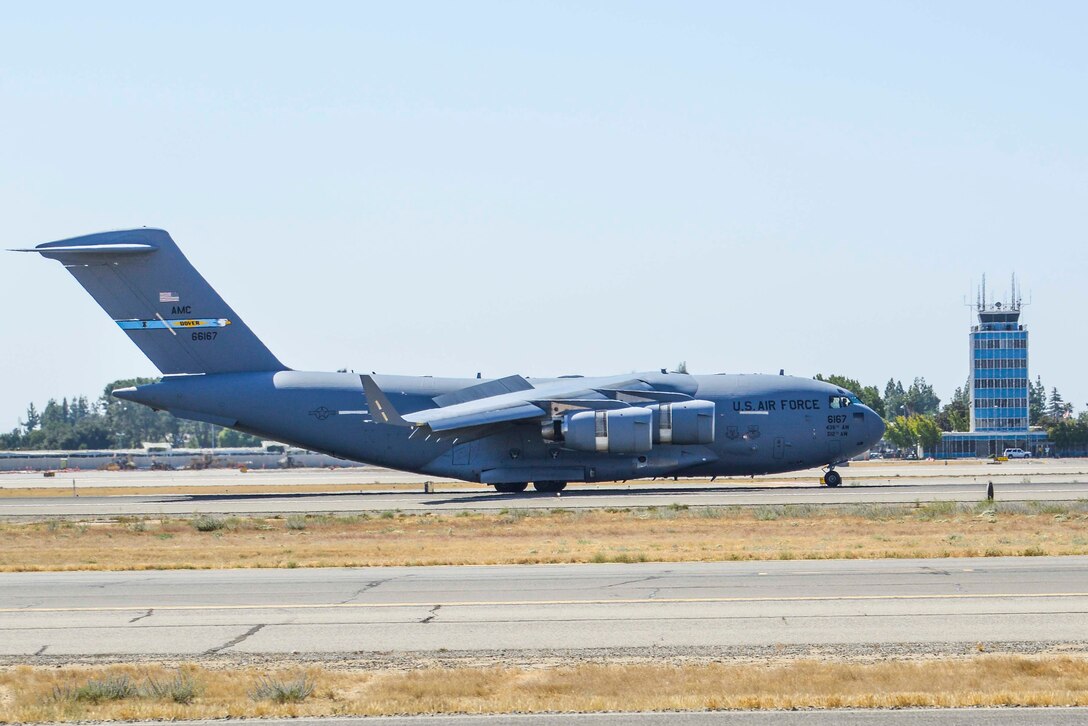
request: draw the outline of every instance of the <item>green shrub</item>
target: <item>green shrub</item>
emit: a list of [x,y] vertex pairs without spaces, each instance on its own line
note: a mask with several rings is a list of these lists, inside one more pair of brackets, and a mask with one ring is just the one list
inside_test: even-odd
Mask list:
[[141,690],[144,696],[168,700],[180,704],[190,704],[199,694],[201,689],[199,684],[186,673],[179,672],[171,680],[159,680],[149,677],[146,684]]
[[300,703],[312,694],[316,685],[307,675],[300,675],[292,678],[281,678],[270,676],[261,676],[249,694],[254,701],[269,700],[277,704],[294,703]]
[[956,502],[950,501],[933,501],[919,505],[915,512],[917,518],[924,521],[930,521],[951,516],[957,512],[959,506]]
[[197,531],[204,532],[209,532],[221,530],[224,526],[224,521],[214,516],[205,514],[200,514],[191,519],[191,524]]
[[106,701],[121,700],[139,695],[137,688],[128,675],[112,675],[101,679],[93,679],[80,686],[54,690],[54,699],[61,700],[83,702],[96,704]]

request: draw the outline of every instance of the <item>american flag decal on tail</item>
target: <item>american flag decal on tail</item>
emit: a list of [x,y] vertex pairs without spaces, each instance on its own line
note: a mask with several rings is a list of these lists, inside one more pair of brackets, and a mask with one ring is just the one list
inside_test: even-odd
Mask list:
[[159,292],[159,303],[175,303],[180,301],[178,294],[174,292]]

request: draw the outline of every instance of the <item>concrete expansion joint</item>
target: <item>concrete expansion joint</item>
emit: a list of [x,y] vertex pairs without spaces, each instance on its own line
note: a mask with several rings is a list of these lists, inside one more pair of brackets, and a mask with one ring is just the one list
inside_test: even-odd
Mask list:
[[606,589],[652,581],[661,579],[662,575],[655,575],[614,583],[604,586]]
[[363,587],[358,589],[348,598],[338,603],[339,604],[347,604],[359,598],[364,593],[390,581],[391,578],[386,578],[384,579],[376,580],[366,583]]
[[149,608],[144,614],[140,615],[129,620],[129,624],[133,623],[151,616],[155,610],[153,608]]
[[247,631],[222,645],[210,649],[204,652],[203,655],[213,655],[232,647],[236,646],[258,632],[266,626],[266,624],[258,624]]
[[427,616],[420,621],[420,624],[426,624],[432,622],[436,616],[439,609],[441,609],[442,605],[434,605]]

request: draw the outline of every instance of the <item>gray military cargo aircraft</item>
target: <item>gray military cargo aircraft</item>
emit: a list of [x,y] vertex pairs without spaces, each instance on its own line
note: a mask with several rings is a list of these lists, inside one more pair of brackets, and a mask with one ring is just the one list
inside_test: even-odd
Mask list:
[[869,448],[883,436],[884,421],[850,392],[824,382],[781,375],[693,375],[665,370],[598,377],[525,378],[517,374],[494,380],[294,371],[280,362],[192,266],[165,230],[142,228],[83,236],[44,244],[28,250],[61,262],[164,375],[160,382],[112,391],[114,396],[182,417],[227,427],[347,459],[419,473],[485,483],[504,493],[522,492],[530,482],[538,492],[557,492],[569,482],[594,482],[656,477],[701,477],[765,474],[825,465],[824,483],[837,487],[842,479],[834,467]]

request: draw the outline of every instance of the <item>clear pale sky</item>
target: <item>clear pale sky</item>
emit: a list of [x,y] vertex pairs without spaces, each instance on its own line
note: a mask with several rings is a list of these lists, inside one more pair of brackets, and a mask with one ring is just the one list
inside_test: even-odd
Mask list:
[[[967,296],[984,271],[1002,293],[1015,270],[1033,301],[1023,317],[1031,332],[1030,369],[1081,409],[1088,403],[1086,378],[1088,155],[1088,5],[1081,3],[922,2],[794,3],[101,3],[6,3],[0,12],[0,247],[19,247],[100,230],[145,225],[167,228],[197,267],[284,362],[295,368],[440,375],[599,374],[669,367],[684,359],[693,372],[843,373],[882,387],[888,378],[926,377],[945,401],[967,377]],[[0,255],[0,429],[14,428],[28,401],[99,392],[109,380],[157,372],[57,262],[5,252]]]

